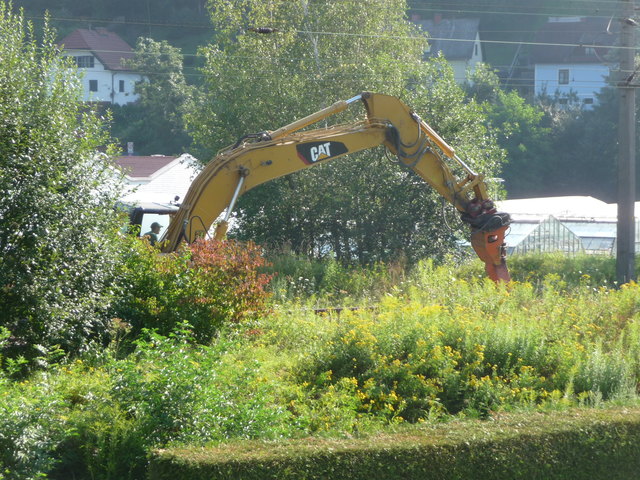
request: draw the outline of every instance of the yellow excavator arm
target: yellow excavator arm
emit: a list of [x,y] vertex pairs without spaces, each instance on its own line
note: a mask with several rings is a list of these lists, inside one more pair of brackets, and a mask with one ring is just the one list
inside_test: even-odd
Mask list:
[[[509,215],[496,211],[493,201],[489,198],[483,176],[474,172],[434,130],[397,98],[381,94],[366,92],[345,101],[340,101],[322,110],[274,131],[248,135],[217,155],[194,180],[179,209],[174,215],[163,240],[163,251],[174,251],[182,241],[191,242],[207,233],[213,224],[226,209],[226,216],[217,224],[215,238],[223,238],[226,233],[229,217],[238,197],[245,192],[265,182],[348,154],[383,145],[396,155],[401,163],[414,171],[460,212],[462,220],[471,227],[471,245],[484,263],[489,277],[496,281],[509,281],[509,274],[506,266],[504,236],[510,221]],[[353,103],[362,100],[366,110],[366,120],[350,124],[300,131],[304,128],[345,110]],[[458,163],[466,173],[465,177],[457,180],[446,161]]]

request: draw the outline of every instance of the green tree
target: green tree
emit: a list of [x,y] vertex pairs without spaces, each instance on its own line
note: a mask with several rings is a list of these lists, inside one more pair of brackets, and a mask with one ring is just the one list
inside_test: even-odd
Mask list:
[[[426,64],[422,61],[427,39],[406,17],[406,3],[393,0],[371,0],[360,2],[327,1],[322,2],[271,0],[267,2],[210,0],[208,4],[216,33],[213,44],[203,49],[207,94],[187,120],[195,139],[209,154],[247,133],[274,129],[343,99],[367,90],[398,96],[420,113],[450,142],[475,158],[474,167],[490,176],[496,171],[501,160],[501,152],[482,124],[482,112],[475,103],[465,101],[464,92],[455,84],[451,71],[440,58]],[[440,215],[438,197],[412,174],[386,160],[381,149],[376,149],[300,172],[252,191],[241,199],[238,236],[252,238],[263,244],[288,244],[296,253],[321,254],[330,250],[344,260],[356,259],[364,263],[396,257],[400,252],[409,257],[441,254],[454,242]],[[339,117],[338,121],[351,121],[363,112],[356,107]],[[259,34],[261,26],[273,33]]]
[[103,121],[81,103],[81,86],[76,72],[60,54],[55,43],[54,32],[45,25],[44,38],[36,40],[31,23],[24,21],[22,13],[12,13],[8,5],[0,1],[0,161],[0,324],[12,331],[8,349],[11,354],[35,357],[44,349],[57,345],[70,352],[81,350],[90,340],[102,334],[106,327],[105,311],[110,299],[111,277],[116,259],[117,237],[115,233],[120,221],[113,208],[119,188],[105,154],[96,154],[108,137]]
[[540,194],[549,184],[550,167],[556,160],[553,150],[553,132],[546,122],[544,109],[528,104],[515,90],[509,91],[501,90],[498,76],[487,64],[479,65],[470,78],[470,82],[466,87],[469,95],[482,105],[486,113],[489,127],[496,137],[500,146],[507,152],[507,160],[502,175],[505,181],[504,186],[511,197],[525,197]]
[[193,87],[187,84],[183,72],[182,56],[179,50],[165,41],[158,42],[149,38],[139,38],[135,50],[135,56],[128,66],[144,75],[146,79],[136,84],[136,92],[141,96],[137,102],[118,107],[113,107],[114,116],[113,135],[124,142],[134,141],[136,154],[181,154],[190,146],[191,140],[185,129],[183,116],[191,101],[193,93]]
[[617,177],[616,168],[619,154],[618,145],[618,97],[616,89],[608,87],[600,91],[597,95],[598,102],[591,108],[585,110],[580,107],[568,108],[549,101],[549,98],[539,100],[545,112],[545,121],[550,125],[553,155],[546,164],[547,175],[555,179],[552,185],[547,184],[540,193],[550,195],[590,195],[608,202],[616,202]]

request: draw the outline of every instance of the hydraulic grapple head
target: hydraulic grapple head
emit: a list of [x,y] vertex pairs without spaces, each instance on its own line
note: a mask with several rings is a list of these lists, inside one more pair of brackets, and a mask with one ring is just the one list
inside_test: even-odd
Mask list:
[[496,282],[502,281],[507,282],[511,280],[506,263],[506,252],[505,235],[511,221],[509,214],[502,212],[497,212],[492,201],[487,200],[483,202],[472,202],[468,213],[462,215],[462,220],[470,225],[472,230],[471,239],[471,244],[478,256],[485,264],[485,269],[489,277]]

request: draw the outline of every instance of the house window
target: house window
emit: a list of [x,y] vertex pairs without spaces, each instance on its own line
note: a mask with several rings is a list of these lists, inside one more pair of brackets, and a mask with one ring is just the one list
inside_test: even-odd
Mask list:
[[93,92],[97,92],[98,90],[98,81],[96,80],[89,80],[89,91]]
[[583,104],[592,104],[594,103],[594,99],[592,98],[584,98],[583,100]]
[[567,69],[560,69],[558,72],[558,83],[561,85],[565,85],[569,84],[569,70]]
[[94,66],[94,56],[90,55],[86,56],[74,56],[75,62],[78,68],[93,68]]
[[123,80],[119,80],[119,92],[121,93],[125,92],[125,81]]
[[474,47],[474,55],[477,56],[479,55],[479,49],[478,44],[475,44]]

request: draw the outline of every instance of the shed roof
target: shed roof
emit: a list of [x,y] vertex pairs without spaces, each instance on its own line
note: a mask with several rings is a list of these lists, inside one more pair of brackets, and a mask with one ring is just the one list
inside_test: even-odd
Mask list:
[[421,20],[416,22],[429,34],[430,55],[437,55],[440,50],[448,60],[470,59],[473,54],[474,41],[479,32],[479,19],[475,18],[456,18],[458,19]]
[[133,51],[130,45],[125,42],[120,36],[103,28],[98,28],[94,29],[79,29],[75,30],[59,42],[65,50],[90,50],[108,70],[113,70],[126,71],[130,70],[124,62],[134,57]]
[[116,163],[124,172],[129,178],[144,179],[150,179],[169,166],[176,161],[178,157],[173,156],[155,155],[149,156],[121,156],[116,159]]
[[520,199],[506,200],[497,202],[497,208],[510,214],[513,220],[540,220],[551,215],[560,220],[586,220],[593,221],[597,220],[614,221],[617,217],[617,204],[609,204],[591,196],[557,196],[555,197],[547,197]]
[[184,198],[193,180],[200,171],[200,167],[196,159],[190,155],[185,153],[178,157],[157,155],[153,156],[123,156],[116,159],[116,164],[124,170],[130,172],[127,179],[128,186],[122,197],[122,201],[129,204],[135,204],[141,202],[155,202],[164,204],[175,200],[176,197]]
[[619,22],[610,22],[609,18],[595,17],[573,18],[557,18],[551,19],[536,32],[534,43],[532,47],[532,63],[604,63],[606,56],[619,37]]

